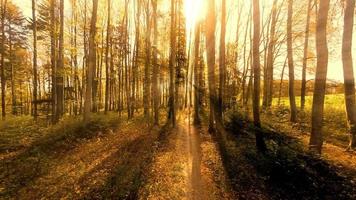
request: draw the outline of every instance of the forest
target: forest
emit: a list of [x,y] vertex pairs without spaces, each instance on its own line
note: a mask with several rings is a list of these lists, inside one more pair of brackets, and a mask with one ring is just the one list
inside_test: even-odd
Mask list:
[[242,199],[349,200],[356,199],[356,105],[354,59],[356,52],[355,22],[356,0],[44,0],[0,0],[0,80],[1,110],[0,123],[0,199],[153,199],[171,200],[186,199],[199,200]]

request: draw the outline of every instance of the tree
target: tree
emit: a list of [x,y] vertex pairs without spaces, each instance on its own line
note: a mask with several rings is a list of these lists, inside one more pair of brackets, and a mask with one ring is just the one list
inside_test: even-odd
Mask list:
[[355,0],[346,0],[345,3],[344,26],[343,38],[342,47],[342,56],[344,76],[345,101],[346,105],[347,116],[350,127],[350,138],[349,149],[354,149],[356,146],[356,108],[355,85],[355,81],[353,68],[352,55],[352,42],[354,18],[355,6]]
[[89,55],[88,66],[86,88],[85,98],[84,107],[84,121],[87,122],[89,121],[92,103],[92,93],[93,85],[94,71],[96,64],[96,43],[95,45],[96,29],[97,14],[98,4],[98,0],[93,0],[93,5],[91,21],[89,37]]
[[153,105],[154,121],[154,125],[159,125],[159,94],[158,89],[159,91],[158,84],[158,76],[159,72],[158,59],[158,39],[157,14],[157,0],[152,0],[153,16],[153,29],[154,33],[153,46],[153,57],[152,64],[153,68],[152,73],[153,71],[152,82],[152,87]]
[[294,70],[293,51],[293,46],[292,39],[293,41],[292,28],[293,6],[293,0],[288,0],[288,11],[287,30],[287,49],[288,57],[289,77],[289,93],[290,109],[291,113],[290,120],[292,122],[296,122],[297,118],[297,114],[295,98],[294,85]]
[[224,93],[224,89],[226,77],[226,51],[225,53],[226,46],[225,42],[226,30],[226,0],[222,0],[221,24],[220,47],[219,54],[220,54],[219,65],[219,94],[217,110],[217,121],[222,124],[223,113]]
[[109,57],[109,53],[111,37],[111,0],[108,0],[107,3],[107,11],[108,15],[107,20],[107,29],[106,42],[105,63],[106,69],[105,67],[106,74],[105,93],[105,103],[104,101],[105,107],[105,113],[107,113],[109,109],[109,95],[110,91],[109,90],[110,80],[110,76]]
[[308,0],[307,15],[306,25],[305,32],[304,51],[303,61],[302,72],[302,78],[301,97],[301,109],[303,110],[305,106],[306,87],[306,74],[308,59],[309,38],[310,30],[310,23],[311,15],[312,7],[311,9],[312,0]]
[[174,86],[175,80],[174,71],[176,64],[176,19],[175,14],[176,16],[175,7],[175,0],[171,0],[171,20],[170,41],[170,49],[169,70],[169,74],[170,78],[169,83],[169,105],[168,120],[170,120],[173,126],[175,126],[176,120],[176,116],[175,109],[176,111],[175,104],[175,95]]
[[253,98],[253,112],[254,124],[256,127],[255,136],[256,134],[256,146],[259,151],[264,152],[266,151],[266,145],[264,141],[264,137],[261,132],[260,130],[261,126],[260,113],[260,77],[261,73],[260,64],[260,53],[259,49],[260,43],[260,7],[259,0],[253,0],[253,23],[254,27],[253,36],[253,73],[254,73],[253,77],[254,81]]
[[200,73],[203,73],[200,70],[200,31],[201,24],[198,22],[195,27],[194,42],[194,95],[195,99],[194,108],[194,124],[200,124],[200,119],[199,115],[201,98],[200,92],[202,89],[200,83],[199,77]]
[[1,9],[2,7],[1,14],[1,28],[2,32],[1,47],[1,101],[2,115],[2,119],[5,120],[6,114],[6,104],[5,100],[6,94],[6,90],[5,67],[5,24],[5,20],[7,4],[7,0],[1,0]]
[[34,75],[33,82],[33,99],[34,104],[33,114],[36,121],[37,118],[37,89],[38,85],[37,83],[38,79],[37,74],[37,29],[36,10],[36,1],[34,0],[32,0],[32,8],[33,32],[33,71]]
[[324,104],[326,87],[326,80],[328,64],[328,57],[327,34],[327,25],[330,0],[324,0],[319,2],[319,8],[317,16],[316,37],[317,63],[315,78],[314,93],[313,97],[312,112],[312,128],[310,140],[309,145],[310,150],[315,153],[320,154],[322,149],[323,139],[322,129],[323,119]]
[[208,9],[209,11],[207,15],[206,24],[206,42],[207,62],[208,70],[209,92],[210,109],[209,120],[209,130],[211,133],[214,129],[214,123],[216,111],[217,104],[216,99],[217,98],[215,90],[215,31],[216,27],[215,4],[215,0],[209,0],[208,3]]
[[146,36],[145,40],[146,38],[145,44],[146,42],[146,51],[144,79],[144,96],[145,98],[143,99],[144,111],[144,115],[147,120],[149,119],[149,111],[151,98],[150,97],[150,75],[151,55],[151,32],[150,13],[150,1],[147,1],[146,12]]

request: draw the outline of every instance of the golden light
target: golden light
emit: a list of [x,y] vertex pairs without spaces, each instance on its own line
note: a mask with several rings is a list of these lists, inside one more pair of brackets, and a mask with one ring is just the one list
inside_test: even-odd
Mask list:
[[189,30],[194,29],[194,27],[196,23],[204,18],[206,11],[206,0],[184,0],[184,7],[185,11],[186,21],[187,30]]

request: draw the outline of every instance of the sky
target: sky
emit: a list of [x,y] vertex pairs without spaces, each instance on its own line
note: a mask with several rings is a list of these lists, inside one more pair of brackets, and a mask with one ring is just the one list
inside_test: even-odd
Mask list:
[[[334,49],[334,51],[330,52],[330,56],[328,70],[328,78],[339,81],[343,81],[343,74],[341,58],[341,47],[342,31],[340,31],[335,34],[339,39],[336,43],[334,42],[332,47],[329,45],[330,49]],[[199,6],[199,4],[204,4],[205,0],[185,0],[185,7],[186,11],[185,12],[188,17],[198,17],[200,13],[204,13],[204,11],[196,11],[196,9],[200,7],[203,8],[206,6]],[[26,17],[31,17],[31,6],[32,0],[12,0],[23,12]],[[227,38],[234,38],[235,33],[236,29],[233,28],[227,31]],[[356,55],[356,36],[354,36],[354,48],[353,55]],[[228,17],[228,23],[232,24],[233,17]],[[342,18],[340,18],[340,26],[341,24],[340,30],[342,30]],[[301,73],[296,73],[296,78],[300,80],[299,74]],[[356,66],[356,56],[354,56],[354,66]],[[309,75],[308,79],[312,79],[314,75]],[[234,7],[228,7],[228,11],[232,9]],[[188,27],[193,25],[192,24],[188,24]],[[230,0],[231,2],[235,2],[234,0]],[[66,2],[65,4],[69,5]],[[355,74],[356,76],[356,69]]]

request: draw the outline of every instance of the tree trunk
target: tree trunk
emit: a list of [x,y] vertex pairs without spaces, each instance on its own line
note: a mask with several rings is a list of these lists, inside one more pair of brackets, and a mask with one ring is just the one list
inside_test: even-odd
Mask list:
[[157,0],[153,0],[152,2],[153,14],[153,25],[154,33],[153,46],[154,44],[153,53],[153,64],[152,62],[153,70],[152,84],[153,82],[152,89],[153,101],[154,125],[159,125],[159,94],[158,81],[159,69],[158,62],[158,34],[157,15]]
[[302,71],[302,78],[301,97],[301,109],[304,110],[305,105],[306,87],[306,74],[308,58],[309,37],[310,31],[310,26],[311,12],[312,10],[311,5],[313,0],[309,0],[308,3],[307,14],[307,18],[305,32],[304,52]]
[[176,123],[176,115],[175,110],[176,112],[175,103],[175,84],[174,86],[175,80],[175,76],[176,56],[176,19],[175,4],[175,0],[171,0],[171,22],[170,45],[170,50],[169,71],[170,80],[169,93],[169,107],[168,118],[171,122],[174,127]]
[[57,99],[56,118],[56,122],[60,119],[64,112],[64,0],[60,0],[60,24],[59,39],[59,43],[58,62],[56,76],[56,88],[57,96],[56,94]]
[[33,111],[34,119],[37,120],[37,86],[37,78],[38,80],[37,73],[37,29],[36,10],[36,1],[34,0],[32,0],[32,8],[33,32],[33,72],[34,76],[33,81],[33,102],[34,107]]
[[209,0],[208,3],[208,9],[209,11],[207,15],[206,28],[206,42],[207,62],[208,70],[209,92],[210,107],[209,124],[209,129],[210,131],[214,131],[214,122],[217,109],[216,110],[217,105],[216,98],[217,98],[215,90],[215,31],[216,27],[215,4],[215,0]]
[[253,0],[253,20],[254,24],[253,43],[253,76],[254,80],[253,99],[253,112],[254,124],[256,127],[256,132],[255,130],[256,138],[256,146],[259,151],[264,152],[266,151],[266,145],[264,141],[264,137],[260,129],[261,128],[260,113],[260,77],[261,73],[260,62],[260,53],[259,49],[260,41],[260,9],[259,0]]
[[346,0],[345,2],[344,27],[343,39],[342,48],[342,56],[344,75],[344,80],[345,98],[346,108],[348,120],[350,127],[350,138],[349,149],[354,149],[356,146],[356,110],[355,87],[355,83],[353,67],[352,56],[352,40],[354,19],[355,5],[355,0]]
[[89,45],[89,58],[87,76],[87,81],[86,85],[87,85],[86,89],[84,107],[84,122],[89,122],[92,103],[92,92],[93,86],[94,70],[96,63],[96,55],[95,57],[96,51],[95,39],[96,35],[96,28],[97,14],[98,0],[93,0],[93,8],[92,13],[90,30]]
[[105,61],[106,78],[105,87],[105,114],[108,112],[109,108],[109,93],[110,95],[109,88],[110,83],[109,58],[109,49],[111,34],[111,0],[108,0],[108,4],[107,13],[108,11],[107,28],[106,44]]
[[226,77],[226,51],[225,53],[226,46],[225,42],[226,30],[226,0],[222,0],[221,27],[220,43],[219,58],[219,93],[217,111],[216,116],[217,114],[217,122],[222,123],[223,121],[223,106],[224,100],[223,102],[224,96],[224,89]]
[[270,33],[270,39],[268,47],[266,72],[267,72],[266,76],[267,80],[266,82],[267,84],[265,88],[266,88],[266,106],[269,107],[272,105],[273,91],[273,85],[274,79],[273,81],[274,65],[274,56],[276,41],[276,33],[277,13],[277,0],[274,0],[272,8],[271,26]]
[[194,108],[194,124],[200,124],[199,110],[200,106],[200,97],[201,99],[200,93],[201,87],[199,79],[199,73],[203,73],[198,71],[200,71],[200,62],[199,64],[200,58],[200,23],[197,23],[195,28],[194,41],[194,95],[195,99]]
[[1,25],[2,29],[1,56],[1,98],[2,116],[2,120],[5,120],[6,114],[6,104],[5,100],[6,94],[5,95],[6,89],[5,68],[5,38],[5,19],[7,7],[7,0],[2,0],[1,2],[2,10]]
[[313,97],[312,118],[312,128],[310,140],[310,150],[318,154],[321,154],[321,152],[323,141],[322,127],[323,121],[323,117],[324,105],[326,86],[326,82],[328,63],[328,57],[327,34],[327,24],[330,0],[324,0],[320,2],[319,10],[317,15],[316,38],[317,62],[315,80],[314,93]]
[[291,114],[290,119],[291,122],[296,122],[297,118],[297,114],[295,97],[294,86],[294,70],[293,51],[293,46],[292,42],[293,38],[292,31],[292,27],[293,7],[293,0],[288,0],[288,12],[287,31],[287,51],[288,57],[289,77],[289,94],[290,110]]
[[146,54],[144,76],[144,97],[145,97],[143,102],[144,106],[144,115],[147,120],[149,119],[150,111],[150,100],[151,102],[150,93],[150,75],[151,55],[151,31],[150,16],[149,1],[147,1],[146,14],[146,24],[147,28],[146,33]]

